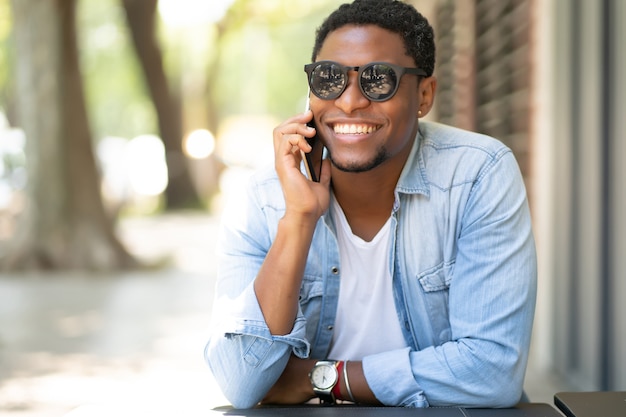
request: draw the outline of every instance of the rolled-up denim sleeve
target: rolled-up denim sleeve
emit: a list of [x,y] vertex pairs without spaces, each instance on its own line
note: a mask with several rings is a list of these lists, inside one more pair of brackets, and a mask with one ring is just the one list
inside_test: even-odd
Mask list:
[[237,408],[249,408],[258,403],[281,375],[291,354],[304,358],[308,356],[310,347],[305,337],[305,318],[299,313],[291,332],[286,335],[272,335],[266,325],[251,284],[244,291],[238,299],[228,302],[228,307],[218,301],[222,306],[221,318],[216,320],[205,350],[205,358],[225,397]]
[[[292,352],[299,357],[307,357],[311,348],[304,334],[306,321],[300,309],[291,332],[285,335],[272,335],[266,324],[254,290],[254,280],[271,245],[273,229],[277,220],[281,215],[282,202],[274,196],[280,196],[280,189],[275,193],[258,194],[256,185],[252,182],[247,189],[247,194],[242,198],[232,199],[224,211],[221,225],[218,252],[219,263],[212,316],[212,328],[204,352],[205,359],[225,397],[237,408],[250,408],[262,399],[282,373]],[[273,178],[263,178],[264,182],[272,182]],[[277,201],[266,201],[274,197]]]
[[422,389],[416,381],[412,371],[410,356],[410,348],[405,349],[390,351],[374,355],[368,356],[363,359],[363,368],[368,385],[378,399],[386,405],[420,408],[428,407],[429,405]]

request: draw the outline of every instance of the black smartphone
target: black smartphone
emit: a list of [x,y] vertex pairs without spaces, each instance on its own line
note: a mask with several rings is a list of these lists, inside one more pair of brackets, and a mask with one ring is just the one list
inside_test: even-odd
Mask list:
[[[312,148],[310,152],[306,153],[302,152],[303,157],[305,164],[305,168],[307,176],[311,181],[318,182],[320,181],[322,162],[324,147],[316,132],[315,137],[306,138],[307,141]],[[312,120],[306,125],[315,128],[314,120]],[[308,95],[307,97],[307,104],[306,109],[309,109]]]

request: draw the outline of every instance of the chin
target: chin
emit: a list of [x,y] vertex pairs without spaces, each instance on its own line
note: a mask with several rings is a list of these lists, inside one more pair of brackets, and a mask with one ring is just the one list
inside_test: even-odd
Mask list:
[[374,158],[367,160],[334,160],[330,155],[330,159],[334,167],[343,172],[356,173],[367,172],[377,167],[387,160],[385,153],[378,155]]

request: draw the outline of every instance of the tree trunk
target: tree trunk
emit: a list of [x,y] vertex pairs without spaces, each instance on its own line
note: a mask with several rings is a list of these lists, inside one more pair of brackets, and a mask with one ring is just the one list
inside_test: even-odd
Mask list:
[[75,0],[12,0],[16,44],[18,117],[27,139],[26,151],[28,172],[27,205],[19,219],[16,235],[1,261],[3,269],[23,269],[27,268],[58,269],[107,270],[133,266],[137,264],[116,238],[112,219],[107,216],[101,199],[99,178],[95,163],[79,65],[75,25]]
[[123,0],[124,7],[135,48],[144,73],[148,88],[157,113],[160,134],[166,150],[166,160],[168,168],[168,185],[165,192],[166,196],[166,208],[170,209],[196,207],[200,205],[199,197],[193,185],[187,161],[182,152],[182,109],[179,98],[170,90],[162,59],[162,53],[156,38],[156,14],[157,0]]

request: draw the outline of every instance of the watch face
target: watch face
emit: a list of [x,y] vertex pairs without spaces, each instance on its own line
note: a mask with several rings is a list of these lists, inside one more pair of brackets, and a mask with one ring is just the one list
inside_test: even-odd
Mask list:
[[330,388],[334,385],[338,377],[338,375],[336,367],[332,365],[321,365],[314,367],[311,373],[311,380],[315,387],[322,390]]

